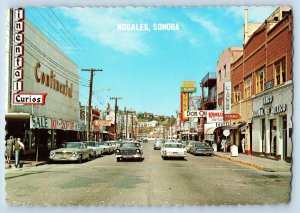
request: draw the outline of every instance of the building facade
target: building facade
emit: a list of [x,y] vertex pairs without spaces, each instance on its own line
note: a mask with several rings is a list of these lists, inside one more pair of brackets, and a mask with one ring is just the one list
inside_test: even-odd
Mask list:
[[[8,54],[9,61],[8,65],[8,87],[6,116],[5,114],[7,136],[11,135],[17,138],[21,138],[25,145],[27,155],[34,155],[38,153],[35,158],[40,159],[47,158],[50,150],[59,147],[63,141],[80,140],[81,132],[85,130],[85,126],[80,122],[79,113],[80,115],[78,76],[78,66],[72,61],[49,39],[41,32],[25,17],[24,38],[24,47],[23,60],[24,64],[23,81],[23,92],[30,93],[47,93],[46,100],[44,105],[12,105],[12,93],[13,87],[12,76],[15,68],[13,61],[14,56],[13,47],[15,45],[9,45]],[[13,31],[11,28],[8,41],[13,44]],[[13,9],[10,14],[13,16]],[[11,22],[9,26],[13,26]]]
[[246,141],[246,153],[261,156],[269,157],[280,160],[291,161],[291,157],[292,143],[291,139],[292,125],[292,65],[292,13],[290,9],[286,7],[280,7],[275,10],[257,30],[252,34],[244,46],[243,55],[232,64],[232,71],[231,75],[232,81],[233,91],[240,91],[240,95],[233,96],[232,101],[232,108],[234,112],[242,111],[242,115],[241,119],[247,123],[246,127],[243,130]]

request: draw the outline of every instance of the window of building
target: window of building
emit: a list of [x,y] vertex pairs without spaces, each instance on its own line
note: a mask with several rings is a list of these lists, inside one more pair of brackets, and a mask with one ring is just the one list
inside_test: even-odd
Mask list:
[[238,85],[234,87],[233,97],[235,97],[233,99],[234,103],[239,103],[239,102],[241,98],[241,92],[239,88],[239,85]]
[[256,73],[256,93],[258,93],[264,91],[265,75],[265,69],[263,68],[259,70]]
[[221,82],[221,70],[219,70],[218,75],[219,82]]
[[275,86],[283,83],[286,82],[286,63],[285,59],[284,59],[276,63],[275,64],[275,70],[274,74],[275,76],[274,75],[275,83],[274,81]]
[[226,65],[224,65],[224,77],[226,77]]
[[252,84],[251,77],[253,76],[250,76],[244,80],[244,97],[246,98],[251,97],[252,93],[251,90],[252,92]]

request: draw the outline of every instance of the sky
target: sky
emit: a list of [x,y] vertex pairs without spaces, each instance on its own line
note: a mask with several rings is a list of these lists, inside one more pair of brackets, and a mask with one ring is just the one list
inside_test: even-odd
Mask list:
[[[114,101],[108,98],[113,97],[121,97],[118,103],[120,109],[126,108],[141,112],[149,112],[162,115],[175,115],[180,108],[180,88],[183,81],[197,81],[197,95],[201,95],[199,83],[208,72],[216,72],[216,62],[224,49],[233,46],[242,46],[243,40],[244,7],[222,7],[140,8],[129,7],[121,8],[76,8],[58,7],[56,8],[26,8],[26,17],[52,40],[77,64],[79,69],[96,68],[102,68],[103,72],[96,72],[93,85],[94,94],[92,104],[100,109],[105,109],[107,102],[114,106]],[[277,7],[247,7],[249,12],[249,22],[262,23]],[[87,103],[89,91],[88,84],[90,76],[88,72],[80,71],[80,101],[83,106]],[[148,24],[150,31],[121,31],[117,29],[117,24]],[[161,24],[169,23],[178,24],[180,30],[172,31],[153,31],[153,24]]]

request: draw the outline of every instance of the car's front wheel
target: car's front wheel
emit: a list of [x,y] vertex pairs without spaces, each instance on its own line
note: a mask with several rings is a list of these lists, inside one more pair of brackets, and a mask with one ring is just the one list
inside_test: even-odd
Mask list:
[[118,157],[116,158],[117,162],[120,162],[121,161],[120,157]]
[[81,154],[78,160],[78,163],[82,163],[82,156]]

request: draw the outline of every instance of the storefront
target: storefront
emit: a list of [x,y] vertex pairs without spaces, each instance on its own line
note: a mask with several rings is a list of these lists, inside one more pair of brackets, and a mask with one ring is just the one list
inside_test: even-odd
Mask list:
[[[26,153],[26,158],[31,158],[31,156],[35,156],[37,160],[46,159],[50,150],[56,148],[64,141],[79,140],[82,138],[85,127],[79,120],[80,109],[79,104],[79,86],[78,66],[67,56],[45,35],[41,32],[25,17],[23,17],[24,27],[24,31],[22,31],[22,55],[17,57],[23,62],[19,65],[15,63],[16,57],[14,50],[16,43],[14,39],[15,32],[11,31],[8,40],[9,44],[8,58],[10,59],[8,65],[8,99],[5,117],[6,121],[6,137],[11,136],[15,138],[21,138],[25,145]],[[22,90],[18,93],[41,93],[46,94],[45,104],[41,105],[23,105],[13,103],[13,95],[11,91],[15,91],[15,77],[16,71],[22,72]],[[14,26],[11,22],[9,26]],[[11,12],[12,17],[14,12]],[[13,21],[13,19],[8,20]]]
[[293,82],[289,81],[284,84],[268,90],[262,94],[256,95],[253,99],[253,155],[262,156],[279,160],[284,160],[291,163],[292,153],[292,87],[292,83]]

